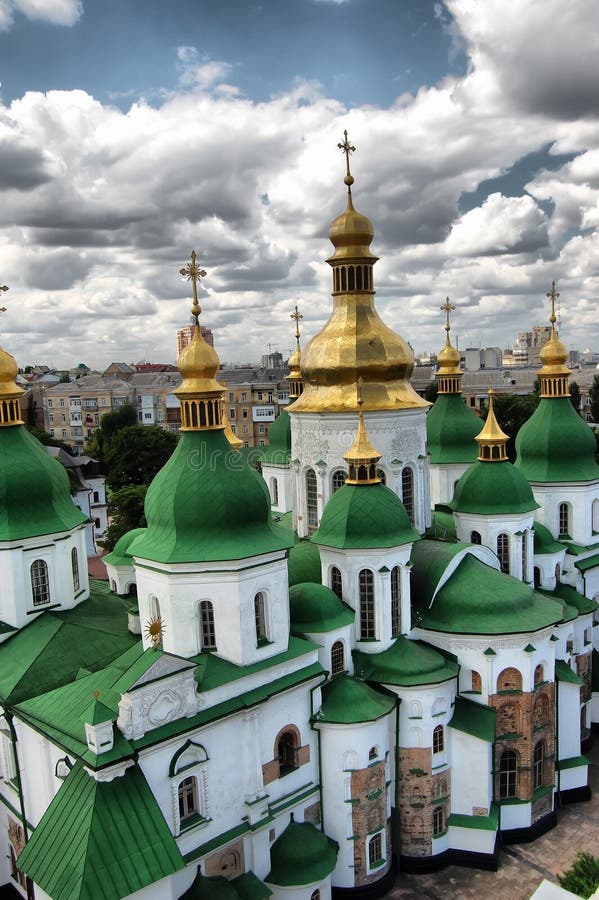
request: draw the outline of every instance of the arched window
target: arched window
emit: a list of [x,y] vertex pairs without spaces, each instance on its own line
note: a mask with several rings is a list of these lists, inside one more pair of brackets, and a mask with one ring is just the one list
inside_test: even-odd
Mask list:
[[374,760],[378,759],[379,755],[379,750],[378,746],[374,746],[370,748],[369,753],[369,762],[373,762]]
[[372,836],[369,841],[368,848],[368,856],[369,868],[373,868],[379,865],[383,860],[383,848],[382,833],[379,833]]
[[471,689],[473,692],[480,693],[482,692],[482,681],[480,673],[476,670],[472,670],[471,675]]
[[313,891],[311,895],[310,900],[320,900],[321,896],[320,889],[317,889]]
[[513,667],[508,667],[499,674],[497,681],[497,692],[508,691],[522,691],[522,676],[519,670]]
[[344,671],[345,667],[344,650],[344,646],[341,641],[337,641],[332,645],[331,652],[331,675],[335,675]]
[[318,525],[317,481],[316,475],[313,469],[308,469],[305,476],[306,484],[306,499],[307,521],[309,533],[315,531]]
[[565,502],[559,504],[559,536],[569,536],[569,504]]
[[265,643],[267,640],[265,601],[264,593],[260,591],[254,596],[254,609],[256,634],[257,644]]
[[347,475],[345,471],[341,469],[333,471],[331,482],[332,486],[332,494],[333,494],[342,487],[345,483]]
[[401,570],[399,566],[395,566],[391,572],[391,633],[392,637],[398,637],[401,633]]
[[278,484],[277,479],[274,477],[270,479],[271,498],[273,506],[278,504]]
[[533,575],[534,587],[536,588],[540,587],[541,583],[541,571],[539,567],[535,566],[533,571]]
[[535,790],[543,786],[544,780],[545,748],[545,742],[541,740],[534,746],[533,761],[533,786]]
[[433,836],[438,836],[444,832],[444,812],[443,807],[436,807],[433,811]]
[[561,578],[561,568],[559,563],[557,563],[555,567],[555,578],[556,588],[559,586]]
[[191,776],[184,779],[179,783],[178,788],[179,817],[182,824],[199,813],[198,797],[197,780],[195,776]]
[[341,571],[336,567],[332,567],[330,571],[331,587],[332,591],[342,600],[342,578]]
[[215,650],[216,646],[214,613],[213,604],[209,601],[205,600],[200,602],[200,641],[202,650]]
[[360,640],[375,639],[375,616],[374,593],[374,577],[372,571],[366,569],[362,569],[359,574],[360,625]]
[[437,725],[433,731],[433,753],[443,752],[444,748],[444,729],[442,725]]
[[287,728],[279,734],[277,741],[277,754],[279,762],[279,771],[281,777],[298,768],[298,752],[300,744],[298,732],[295,729]]
[[72,568],[73,588],[75,594],[80,590],[80,580],[79,565],[77,549],[73,548],[71,552],[71,564]]
[[50,597],[48,568],[46,562],[38,559],[32,563],[30,572],[33,602],[33,606],[40,606],[50,603]]
[[517,755],[515,751],[511,750],[505,750],[501,755],[499,769],[499,795],[500,799],[512,798],[517,796]]
[[528,577],[528,542],[529,530],[525,529],[522,535],[522,580],[526,581]]
[[472,531],[470,536],[470,540],[471,544],[478,545],[482,544],[481,534],[477,531]]
[[509,536],[508,534],[502,533],[498,535],[497,542],[497,556],[500,563],[500,568],[503,573],[509,574],[510,568]]
[[536,686],[544,681],[544,669],[542,664],[540,664],[535,667],[534,674],[534,685]]
[[408,466],[403,468],[401,476],[402,492],[402,502],[412,526],[414,523],[414,474],[412,468]]

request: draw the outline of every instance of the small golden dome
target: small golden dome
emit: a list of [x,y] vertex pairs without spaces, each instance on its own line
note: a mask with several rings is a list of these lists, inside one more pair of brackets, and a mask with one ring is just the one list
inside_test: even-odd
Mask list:
[[222,387],[216,379],[220,366],[220,361],[217,353],[206,341],[202,335],[198,324],[193,326],[192,339],[180,354],[177,365],[183,380],[176,392],[177,395],[211,391],[222,391]]
[[449,343],[449,336],[447,336],[445,347],[439,353],[437,357],[438,369],[438,374],[461,374],[460,363],[460,353]]
[[555,312],[555,304],[560,295],[556,288],[556,284],[553,280],[551,289],[546,295],[551,301],[551,313],[550,317],[551,333],[550,338],[540,351],[540,358],[542,365],[539,371],[539,378],[541,386],[541,397],[563,397],[569,395],[568,381],[572,371],[565,365],[568,358],[568,351],[564,344],[560,341],[555,328],[555,323],[557,319]]
[[568,357],[568,351],[564,344],[560,341],[556,332],[553,328],[550,339],[543,347],[540,352],[540,359],[544,368],[560,369],[567,368],[566,364]]
[[479,445],[478,460],[491,462],[496,461],[503,461],[507,459],[506,445],[508,440],[508,435],[503,432],[498,423],[494,412],[493,401],[494,391],[490,388],[488,392],[489,400],[489,406],[486,421],[480,432],[475,438]]
[[352,447],[342,456],[348,463],[349,471],[346,484],[380,483],[376,467],[381,458],[381,454],[375,449],[370,440],[366,430],[362,408],[363,402],[361,395],[362,382],[358,386],[358,405],[359,409],[358,416],[358,426],[356,436]]
[[4,399],[11,398],[15,398],[24,394],[24,390],[17,385],[15,380],[18,373],[18,367],[16,361],[13,356],[0,347],[0,397]]
[[355,210],[352,201],[351,191],[348,187],[347,206],[345,211],[334,219],[329,230],[329,237],[336,251],[328,261],[359,257],[374,260],[378,259],[371,254],[369,247],[374,237],[374,228],[369,219]]

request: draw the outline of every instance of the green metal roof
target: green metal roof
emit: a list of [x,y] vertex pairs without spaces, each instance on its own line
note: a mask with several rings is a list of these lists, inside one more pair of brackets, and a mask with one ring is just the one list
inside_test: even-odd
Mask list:
[[82,667],[95,671],[108,665],[127,649],[140,643],[138,637],[129,633],[127,626],[127,617],[120,600],[112,595],[106,582],[91,581],[90,598],[73,609],[64,612],[50,611],[44,613],[3,643],[0,655],[0,697],[3,702],[11,705],[29,697],[33,697],[74,680]]
[[355,674],[361,678],[379,683],[406,686],[441,683],[455,677],[459,669],[458,665],[434,648],[421,641],[414,641],[402,635],[386,650],[380,653],[367,653],[357,650],[353,652]]
[[[520,633],[534,631],[562,621],[565,611],[563,602],[535,591],[526,584],[487,565],[471,553],[467,553],[460,559],[456,568],[435,595],[437,581],[431,576],[432,570],[439,577],[453,559],[457,545],[439,544],[435,547],[431,541],[422,541],[413,555],[412,587],[413,624],[423,628],[451,633],[486,634]],[[444,548],[446,549],[445,566],[441,566]]]
[[599,554],[595,554],[591,556],[580,560],[575,561],[574,565],[579,571],[584,573],[590,569],[595,568],[599,566]]
[[558,542],[553,536],[548,528],[540,522],[534,522],[534,553],[539,555],[546,554],[554,554],[564,550],[564,545]]
[[401,501],[393,491],[381,483],[372,484],[345,484],[331,497],[324,510],[319,528],[311,538],[316,544],[343,549],[382,548],[393,547],[418,540],[420,536],[412,526]]
[[29,537],[67,531],[85,522],[87,518],[74,503],[70,495],[70,482],[64,467],[47,453],[40,443],[21,425],[0,428],[0,541],[9,541]]
[[568,397],[560,398],[542,398],[532,416],[520,429],[516,438],[517,466],[529,482],[546,483],[591,481],[599,478],[599,467],[595,461],[595,437],[591,430],[574,409]]
[[448,508],[440,508],[436,506],[432,513],[432,524],[427,530],[427,536],[434,540],[439,540],[453,542],[457,542],[456,527],[454,517],[452,511]]
[[481,421],[465,403],[462,394],[438,394],[434,404],[429,410],[426,418],[427,444],[431,464],[472,463],[477,459],[478,449],[475,439],[481,428]]
[[289,414],[286,409],[283,409],[272,424],[268,435],[269,443],[260,457],[262,463],[269,463],[279,465],[288,465],[290,460],[291,450],[291,422]]
[[330,839],[313,825],[307,822],[297,823],[291,814],[290,823],[271,847],[271,870],[265,881],[280,886],[298,886],[315,883],[324,879],[334,870],[337,860],[338,844]]
[[455,813],[451,813],[448,819],[447,823],[449,827],[453,826],[455,827],[470,828],[478,830],[484,830],[497,831],[499,822],[499,808],[497,804],[493,803],[488,816],[459,814]]
[[184,868],[185,864],[157,803],[140,769],[136,766],[130,767],[123,775],[108,782],[97,781],[88,775],[82,765],[76,763],[50,804],[18,860],[19,867],[54,900],[119,900]]
[[493,743],[495,735],[495,720],[496,712],[493,708],[459,696],[455,700],[454,713],[449,725],[456,730],[463,732],[487,742]]
[[555,591],[551,592],[542,590],[540,592],[564,601],[567,605],[572,607],[580,614],[584,614],[594,612],[599,606],[597,602],[581,594],[573,587],[564,583],[560,583]]
[[584,683],[582,679],[577,675],[565,661],[560,659],[556,659],[555,664],[555,677],[557,681],[562,682],[570,683],[581,687]]
[[287,561],[289,584],[291,586],[302,583],[312,582],[320,585],[322,576],[320,553],[317,546],[308,539],[303,539],[298,541],[291,547]]
[[346,675],[339,675],[322,686],[322,704],[315,718],[316,722],[344,724],[352,724],[375,721],[383,716],[388,715],[395,706],[396,698],[388,694],[383,694],[361,681]]
[[508,514],[530,512],[540,507],[535,501],[528,481],[508,460],[499,462],[477,461],[463,474],[455,486],[454,497],[450,504],[451,508],[457,512],[487,515]]
[[328,632],[352,623],[355,617],[355,612],[349,606],[339,599],[333,591],[324,585],[309,582],[292,586],[289,591],[291,631],[299,634]]
[[148,526],[146,532],[135,539],[128,549],[136,557],[166,563],[233,560],[289,548],[294,541],[288,530],[273,524],[270,511],[270,498],[264,480],[245,458],[231,448],[222,430],[182,432],[175,451],[150,485],[145,499],[145,513]]
[[133,560],[129,549],[132,542],[139,536],[145,533],[147,529],[139,527],[131,530],[123,535],[116,543],[112,551],[108,554],[102,557],[103,562],[108,565],[118,566],[133,565]]

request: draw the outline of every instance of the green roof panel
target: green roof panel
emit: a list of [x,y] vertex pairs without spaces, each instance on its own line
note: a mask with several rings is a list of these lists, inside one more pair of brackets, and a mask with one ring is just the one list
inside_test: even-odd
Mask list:
[[300,823],[295,821],[292,813],[290,823],[271,847],[271,870],[265,881],[282,887],[312,884],[324,879],[334,870],[337,860],[338,844],[330,839],[313,825],[306,822]]
[[455,487],[453,499],[449,505],[456,512],[486,515],[513,514],[531,512],[540,506],[534,499],[529,483],[519,470],[514,467],[508,460],[491,462],[485,461],[477,461],[461,476]]
[[346,675],[339,675],[322,686],[322,704],[315,718],[316,722],[343,724],[353,724],[374,721],[390,713],[396,703],[396,698],[388,694],[383,694],[361,681]]
[[492,744],[495,737],[495,718],[496,712],[494,708],[458,696],[455,701],[454,713],[449,724],[452,728]]
[[593,432],[576,411],[568,397],[558,398],[542,398],[532,416],[520,429],[516,438],[517,460],[515,464],[529,482],[547,483],[560,482],[579,482],[599,479],[599,467],[595,461],[595,438]]
[[465,403],[462,394],[438,394],[433,406],[429,409],[426,420],[427,444],[431,464],[474,463],[477,457],[478,449],[475,439],[481,428],[481,421]]
[[312,535],[312,539],[316,544],[341,549],[361,549],[394,547],[419,540],[419,534],[411,525],[407,514],[399,497],[391,490],[380,482],[372,484],[345,484],[335,492],[325,507],[318,530]]
[[408,686],[441,683],[455,677],[459,669],[458,665],[434,648],[420,641],[411,640],[404,635],[400,635],[388,649],[379,653],[367,653],[357,650],[353,652],[355,674],[360,678],[382,684]]
[[351,624],[354,620],[356,614],[349,606],[339,599],[331,589],[323,585],[309,582],[290,586],[289,595],[291,629],[292,633],[306,634],[326,632]]

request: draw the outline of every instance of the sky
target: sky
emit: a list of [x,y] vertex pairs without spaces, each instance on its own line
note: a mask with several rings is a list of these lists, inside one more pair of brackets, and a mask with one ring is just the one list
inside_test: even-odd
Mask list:
[[373,221],[377,307],[381,316],[419,352],[438,351],[444,343],[442,303],[447,295],[454,304],[451,335],[458,346],[512,346],[518,332],[547,322],[550,311],[546,294],[555,279],[559,287],[560,337],[568,347],[599,349],[599,32],[594,0],[219,0],[0,0],[0,283],[10,287],[1,297],[0,340],[21,364],[104,366],[113,360],[174,362],[176,329],[189,322],[190,286],[179,274],[194,248],[206,273],[201,290],[202,323],[212,328],[221,361],[250,363],[272,348],[287,356],[293,346],[292,307],[300,306],[304,343],[323,326],[332,308],[329,223],[345,207],[345,160],[338,146],[346,128],[356,150],[351,159],[354,205]]

